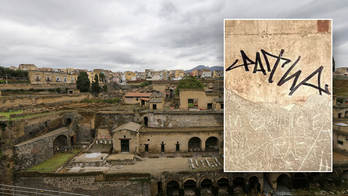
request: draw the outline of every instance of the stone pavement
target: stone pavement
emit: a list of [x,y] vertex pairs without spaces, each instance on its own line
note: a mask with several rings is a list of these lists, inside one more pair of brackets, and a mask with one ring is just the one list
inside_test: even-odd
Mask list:
[[[188,171],[192,171],[193,170],[190,165],[189,163],[189,159],[181,157],[171,158],[162,157],[158,158],[146,158],[142,158],[145,160],[136,162],[136,164],[132,165],[124,165],[123,164],[122,169],[117,169],[116,165],[111,167],[107,172],[110,173],[123,173],[130,172],[143,173],[160,174],[165,171],[172,172]],[[202,168],[200,161],[203,157],[198,157],[199,163],[200,167],[199,167],[194,170],[212,170],[223,169],[223,165],[222,167],[212,168],[208,168],[205,164],[205,168]],[[213,161],[215,157],[213,158],[208,158],[208,161],[213,162]],[[221,157],[217,157],[221,163],[223,162]],[[195,161],[197,159],[191,158]]]

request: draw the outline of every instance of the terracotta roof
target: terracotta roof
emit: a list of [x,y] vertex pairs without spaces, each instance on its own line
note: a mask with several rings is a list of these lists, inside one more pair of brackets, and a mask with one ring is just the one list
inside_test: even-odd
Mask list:
[[169,93],[162,91],[161,92],[168,95],[169,95]]
[[150,100],[149,98],[141,98],[141,100],[147,101],[151,101]]
[[149,97],[153,94],[151,93],[128,93],[128,94],[124,96],[126,97]]

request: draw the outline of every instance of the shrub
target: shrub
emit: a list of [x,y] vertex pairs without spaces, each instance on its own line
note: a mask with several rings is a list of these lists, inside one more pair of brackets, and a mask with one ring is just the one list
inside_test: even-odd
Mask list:
[[144,87],[152,84],[152,81],[145,81],[147,82],[142,82],[140,85],[140,87]]
[[121,100],[118,98],[111,98],[107,99],[84,99],[79,102],[82,103],[99,103],[103,102],[111,104],[119,103]]

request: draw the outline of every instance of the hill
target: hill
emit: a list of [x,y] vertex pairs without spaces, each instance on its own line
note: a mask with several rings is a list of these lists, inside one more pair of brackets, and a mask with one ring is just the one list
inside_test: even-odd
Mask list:
[[193,70],[202,69],[208,69],[212,72],[215,70],[223,71],[223,67],[221,66],[215,66],[211,67],[202,65],[199,65],[189,70],[187,70],[185,71],[192,72]]

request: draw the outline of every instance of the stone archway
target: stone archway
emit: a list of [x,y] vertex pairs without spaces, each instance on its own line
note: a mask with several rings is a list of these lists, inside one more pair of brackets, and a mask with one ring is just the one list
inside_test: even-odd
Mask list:
[[309,186],[313,186],[311,187],[316,186],[318,189],[320,186],[320,185],[323,181],[321,176],[320,173],[312,173],[310,174],[308,180],[309,178],[309,182],[311,185]]
[[206,195],[213,194],[213,184],[211,180],[209,179],[204,179],[201,183],[201,195]]
[[245,192],[244,189],[245,182],[243,178],[242,177],[238,177],[233,180],[234,189],[234,193],[241,194],[244,192]]
[[341,175],[341,179],[347,181],[348,181],[348,170],[344,170]]
[[277,185],[276,189],[279,190],[283,190],[284,188],[288,188],[288,189],[292,188],[291,180],[289,176],[285,174],[281,174],[283,175],[278,176],[277,181]]
[[66,125],[70,125],[72,121],[71,118],[67,118],[65,124]]
[[64,135],[60,135],[58,136],[57,136],[53,142],[53,152],[54,154],[58,152],[66,150],[68,146],[68,141],[66,136]]
[[326,176],[326,182],[330,184],[340,185],[338,184],[340,184],[340,180],[338,174],[334,172],[328,172],[330,173],[326,173],[325,178]]
[[219,149],[218,144],[219,140],[215,137],[214,136],[210,137],[206,140],[205,145],[205,151],[218,151]]
[[232,194],[229,191],[229,182],[227,178],[222,178],[217,181],[218,189],[218,194],[223,194],[221,195],[227,194],[225,195]]
[[296,189],[307,189],[308,187],[308,181],[305,174],[303,173],[296,173],[295,175],[294,173],[293,180],[293,188]]
[[166,186],[167,191],[166,189],[167,196],[170,196],[179,195],[180,190],[179,183],[177,181],[173,180],[172,180],[168,182]]
[[187,180],[184,184],[184,195],[194,195],[196,192],[196,182],[193,180]]
[[253,176],[249,178],[249,192],[252,193],[259,193],[260,191],[260,185],[258,177],[254,176]]
[[188,151],[201,151],[201,139],[197,137],[194,137],[190,139],[188,143]]

